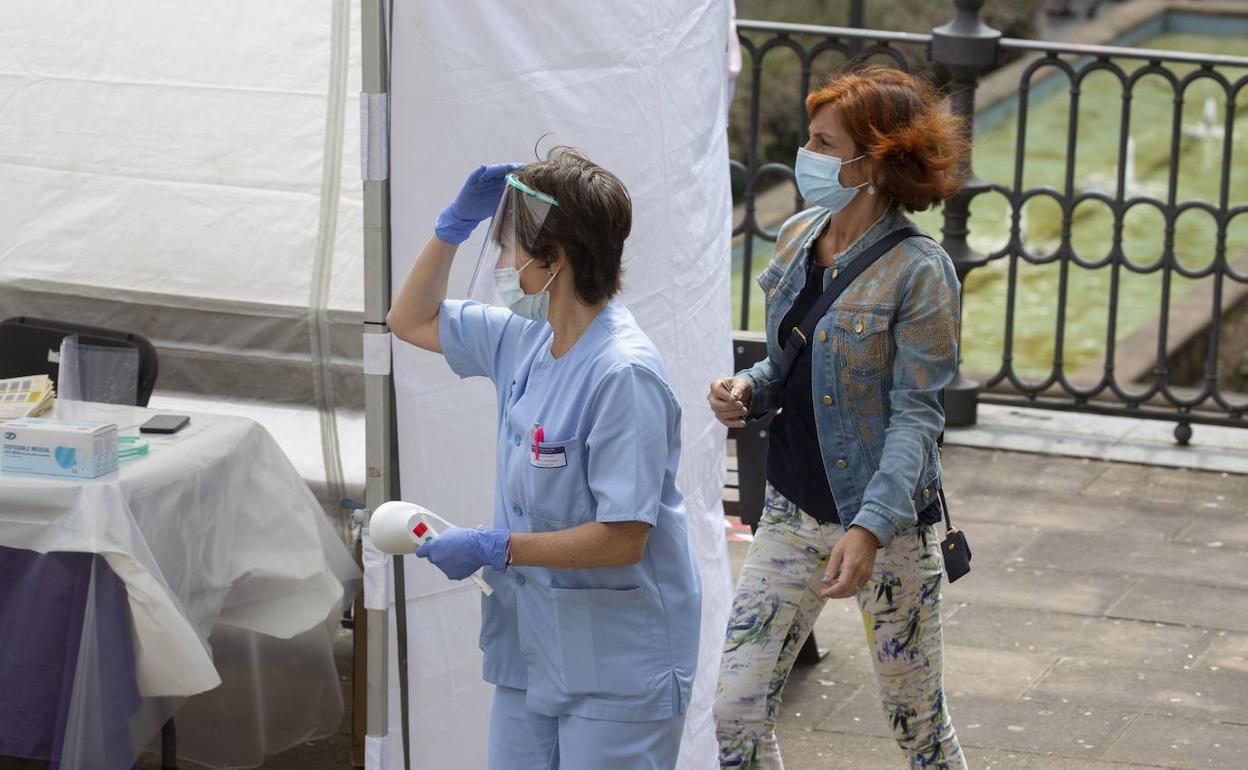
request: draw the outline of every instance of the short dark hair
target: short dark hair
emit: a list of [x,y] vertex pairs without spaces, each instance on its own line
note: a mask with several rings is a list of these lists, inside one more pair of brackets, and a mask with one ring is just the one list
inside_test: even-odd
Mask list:
[[539,264],[548,265],[562,252],[573,272],[575,293],[580,301],[592,305],[613,297],[621,289],[623,245],[631,230],[631,199],[624,185],[614,174],[595,163],[577,149],[560,146],[552,149],[545,160],[525,166],[516,172],[517,177],[527,185],[556,199],[559,205],[551,207],[534,242],[520,244]]

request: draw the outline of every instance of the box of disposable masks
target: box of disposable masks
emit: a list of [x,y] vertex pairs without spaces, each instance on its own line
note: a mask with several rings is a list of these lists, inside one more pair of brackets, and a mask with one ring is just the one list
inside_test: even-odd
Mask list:
[[118,441],[117,426],[113,424],[56,421],[47,419],[23,418],[0,424],[0,471],[31,473],[88,478],[95,478],[118,469]]

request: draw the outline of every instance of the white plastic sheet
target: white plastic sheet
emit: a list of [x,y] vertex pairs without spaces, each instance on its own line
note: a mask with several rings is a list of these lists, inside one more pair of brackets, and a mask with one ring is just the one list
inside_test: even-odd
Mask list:
[[[535,5],[473,0],[397,3],[393,47],[391,160],[394,285],[399,286],[441,208],[452,198],[467,173],[479,163],[533,160],[535,143],[575,145],[620,176],[634,199],[634,228],[626,247],[625,301],[662,352],[684,410],[680,484],[687,500],[691,546],[702,572],[704,593],[701,652],[680,767],[713,768],[717,763],[710,710],[731,589],[722,525],[724,430],[715,424],[703,397],[710,379],[730,371],[729,266],[730,200],[725,131],[728,9],[725,0],[589,3],[566,0]],[[397,342],[393,368],[398,396],[400,453],[404,496],[466,526],[489,522],[492,517],[493,468],[478,458],[493,456],[495,398],[488,381],[460,382],[440,359]],[[412,697],[412,733],[416,768],[483,768],[491,688],[481,684],[477,638],[479,596],[474,587],[452,587],[428,564],[408,557],[407,585]],[[370,769],[401,767],[395,667],[391,660],[389,737],[369,746]],[[452,293],[464,294],[482,235],[480,231],[461,248],[452,276]],[[372,607],[393,602],[384,560],[375,560],[369,582]]]
[[132,347],[103,346],[82,343],[78,335],[69,335],[61,340],[58,374],[56,385],[57,397],[65,401],[87,401],[117,404],[136,404],[137,390],[140,367],[139,351]]

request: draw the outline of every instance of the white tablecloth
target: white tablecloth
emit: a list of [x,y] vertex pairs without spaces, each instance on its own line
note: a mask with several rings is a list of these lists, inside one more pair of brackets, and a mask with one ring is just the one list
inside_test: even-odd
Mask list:
[[[360,573],[309,489],[266,431],[248,418],[193,414],[187,428],[172,436],[144,436],[151,443],[149,456],[123,463],[119,472],[92,481],[0,472],[0,545],[43,552],[70,551],[100,553],[124,583],[133,617],[136,676],[143,697],[188,696],[216,688],[222,680],[207,641],[212,637],[236,640],[261,635],[245,646],[254,658],[258,643],[282,654],[328,656],[332,664],[332,635],[324,630],[344,598],[344,586],[354,592]],[[58,419],[117,423],[121,435],[133,434],[155,411],[132,407],[61,402],[52,416]],[[292,640],[285,654],[279,640]],[[247,700],[263,700],[253,689]]]

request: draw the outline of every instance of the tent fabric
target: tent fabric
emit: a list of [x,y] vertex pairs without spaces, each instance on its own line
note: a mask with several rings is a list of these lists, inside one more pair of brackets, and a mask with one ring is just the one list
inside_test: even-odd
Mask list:
[[323,443],[319,479],[326,479],[326,500],[353,493],[345,466],[364,453],[347,448],[335,451],[333,411],[363,408],[360,338],[363,305],[362,192],[358,181],[360,61],[359,0],[246,2],[242,0],[172,4],[143,0],[112,2],[15,0],[0,4],[0,317],[28,315],[104,326],[143,334],[156,344],[161,361],[158,389],[219,398],[260,400],[317,408],[318,418],[287,443]]
[[[683,410],[683,451],[679,481],[687,501],[691,547],[701,571],[704,591],[701,652],[680,767],[715,768],[717,755],[710,711],[731,590],[720,503],[724,472],[724,433],[704,403],[708,381],[731,371],[728,262],[731,207],[725,134],[728,8],[725,0],[585,4],[562,0],[541,5],[443,0],[395,7],[391,95],[392,283],[397,288],[432,230],[432,223],[471,169],[482,163],[529,160],[558,143],[576,146],[621,177],[634,199],[634,226],[626,247],[624,301],[662,353]],[[394,360],[403,496],[467,527],[492,521],[493,464],[462,460],[493,456],[495,396],[488,381],[459,381],[440,358],[395,341]],[[475,588],[452,585],[425,561],[407,558],[412,738],[422,767],[482,767],[491,688],[480,681],[479,596]],[[389,736],[369,744],[370,769],[401,767],[394,655],[391,645]],[[371,558],[366,569],[370,607],[389,606],[393,639],[393,590],[385,558]],[[453,270],[451,294],[463,297],[485,227],[462,246]]]
[[139,0],[120,0],[105,6],[84,0],[50,3],[16,0],[0,13],[0,187],[0,279],[38,281],[189,298],[195,304],[212,301],[305,306],[314,287],[313,263],[319,248],[335,256],[330,308],[362,309],[361,196],[353,162],[347,166],[348,184],[337,185],[332,172],[345,157],[358,158],[359,29],[345,0],[320,5],[315,11],[298,1],[171,4]]

